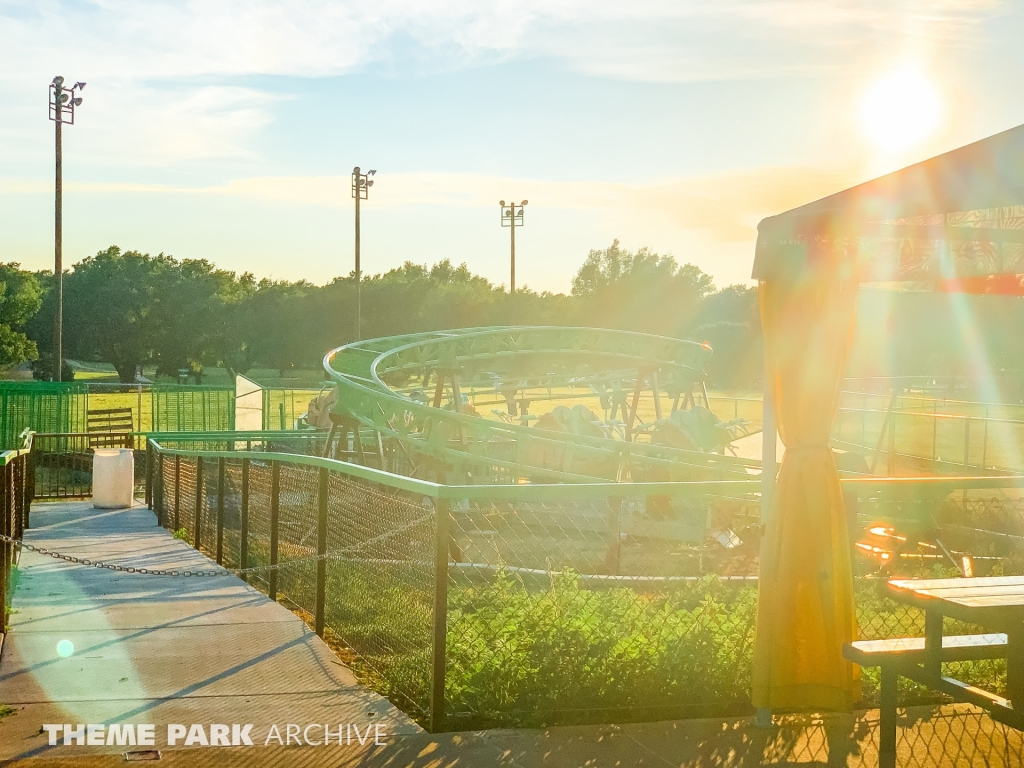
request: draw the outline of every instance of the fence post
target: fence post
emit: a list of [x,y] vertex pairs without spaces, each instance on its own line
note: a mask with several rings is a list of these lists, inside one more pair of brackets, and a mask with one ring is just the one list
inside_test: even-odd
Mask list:
[[27,455],[26,501],[24,526],[27,530],[30,526],[31,505],[34,500],[36,491],[35,468],[35,448]]
[[430,699],[430,732],[442,732],[446,725],[446,703],[445,698],[447,621],[450,508],[448,499],[437,499],[435,506],[436,518],[434,608],[433,614],[432,681]]
[[157,522],[160,527],[167,528],[168,524],[166,515],[167,509],[167,504],[165,494],[163,471],[163,457],[158,452],[154,450],[155,475],[154,488],[154,510],[157,518]]
[[895,451],[896,429],[896,416],[895,412],[890,412],[891,418],[889,425],[889,444],[888,459],[887,476],[892,477],[894,473],[895,465]]
[[180,455],[175,455],[175,478],[174,501],[174,532],[177,532],[180,528]]
[[145,497],[147,508],[153,509],[153,491],[152,487],[153,481],[153,463],[152,446],[147,439],[146,448],[146,463],[145,486]]
[[983,439],[982,456],[981,467],[984,471],[987,465],[987,439],[989,423],[989,407],[986,405],[985,414],[985,420],[983,426]]
[[[0,633],[6,633],[6,593],[10,564],[11,545],[3,541],[0,545]],[[6,464],[2,469],[3,487],[0,493],[0,534],[10,536],[10,516],[8,508],[9,496],[8,468]]]
[[966,415],[965,419],[964,442],[964,459],[963,463],[964,467],[969,467],[969,453],[970,433],[971,417]]
[[328,508],[329,476],[327,467],[321,467],[319,471],[318,510],[317,551],[318,556],[317,567],[315,606],[315,631],[318,636],[323,637],[325,624],[326,561],[325,556],[327,552]]
[[218,485],[217,508],[216,558],[216,563],[223,564],[223,544],[224,522],[225,492],[225,459],[221,456],[218,460]]
[[[239,560],[240,568],[244,569],[248,567],[248,549],[249,503],[249,458],[242,459],[240,526],[240,539]],[[247,574],[242,573],[242,580],[247,582]]]
[[[270,525],[270,566],[276,566],[278,562],[279,507],[280,485],[280,463],[275,460],[272,464]],[[268,579],[268,594],[271,599],[276,601],[277,597],[278,575],[276,567],[270,569]]]
[[608,500],[609,504],[608,521],[609,526],[608,549],[606,557],[606,567],[610,575],[619,575],[620,571],[621,551],[621,510],[623,501],[622,497],[610,497]]
[[24,506],[24,457],[20,456],[12,463],[13,499],[13,505],[12,536],[17,539],[23,539],[23,528]]
[[202,457],[198,455],[196,463],[196,473],[195,522],[194,546],[197,551],[200,550],[201,543],[202,523],[202,512],[203,502],[205,495],[203,489],[203,467],[204,461]]

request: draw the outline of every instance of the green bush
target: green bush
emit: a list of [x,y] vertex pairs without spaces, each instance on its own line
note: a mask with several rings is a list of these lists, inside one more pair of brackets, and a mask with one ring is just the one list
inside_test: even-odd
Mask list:
[[[682,717],[708,717],[749,712],[757,586],[727,582],[714,576],[645,593],[630,588],[584,589],[574,573],[565,573],[545,587],[528,586],[511,573],[501,572],[489,582],[453,579],[448,596],[446,703],[451,728],[536,727],[554,724],[638,721]],[[432,588],[427,570],[335,561],[328,564],[326,623],[334,638],[355,652],[346,658],[361,680],[425,725],[428,713],[431,682]],[[884,579],[858,578],[854,584],[861,638],[921,636],[924,630],[923,614],[891,600],[884,592]],[[281,571],[280,593],[293,603],[312,611],[316,566],[305,563]],[[949,672],[961,679],[1000,693],[1005,687],[1005,660],[956,664]],[[905,704],[942,702],[942,697],[908,681],[901,681],[901,699]],[[878,670],[866,669],[862,672],[863,706],[878,706]],[[949,624],[947,632],[978,631],[970,626]]]
[[617,720],[731,712],[749,709],[749,687],[756,593],[752,588],[732,586],[713,577],[656,594],[644,594],[624,587],[598,591],[579,588],[577,577],[569,572],[556,579],[546,591],[530,592],[512,577],[502,574],[492,584],[456,589],[449,600],[447,697],[449,712],[466,717],[474,727],[597,721],[613,716]]

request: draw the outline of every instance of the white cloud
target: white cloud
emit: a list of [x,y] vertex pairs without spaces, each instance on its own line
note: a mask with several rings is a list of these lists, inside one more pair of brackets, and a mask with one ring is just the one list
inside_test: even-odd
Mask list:
[[[157,78],[262,74],[308,76],[338,75],[393,56],[392,42],[427,68],[463,65],[520,55],[564,58],[582,70],[649,80],[683,80],[736,71],[766,75],[801,64],[810,69],[827,49],[897,37],[948,44],[969,36],[972,22],[988,17],[1002,4],[997,0],[910,0],[897,4],[884,0],[661,0],[625,3],[620,0],[525,0],[516,3],[463,0],[379,0],[375,3],[331,0],[238,0],[50,2],[7,2],[0,5],[0,78],[15,81],[43,67],[71,65],[101,77]],[[770,47],[777,55],[767,61],[759,56]]]
[[47,152],[46,138],[38,129],[41,91],[54,74],[103,82],[86,93],[86,108],[104,114],[104,128],[78,127],[83,148],[96,158],[122,164],[169,164],[188,159],[253,157],[254,136],[271,120],[275,96],[253,76],[332,77],[376,65],[396,72],[446,70],[515,58],[552,57],[577,70],[599,76],[647,81],[676,81],[766,76],[836,69],[876,44],[887,56],[900,47],[964,44],[979,21],[1000,10],[999,0],[874,0],[651,0],[522,0],[514,4],[468,0],[379,0],[375,2],[326,0],[62,0],[0,0],[0,162]]

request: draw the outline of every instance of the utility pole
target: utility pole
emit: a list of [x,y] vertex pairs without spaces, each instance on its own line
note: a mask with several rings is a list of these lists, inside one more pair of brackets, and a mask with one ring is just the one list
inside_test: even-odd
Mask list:
[[515,297],[515,228],[523,225],[524,219],[524,208],[528,203],[527,199],[518,204],[512,202],[507,205],[503,199],[499,204],[501,208],[501,226],[510,228],[511,242],[510,269],[510,299],[512,303],[513,323],[517,320]]
[[56,76],[49,86],[49,119],[55,122],[55,227],[54,234],[55,254],[56,310],[54,335],[53,380],[60,382],[62,378],[63,356],[62,339],[63,311],[62,217],[62,123],[74,124],[75,107],[82,105],[82,98],[76,95],[76,91],[83,90],[86,84],[78,81],[70,88],[64,88],[64,77]]
[[356,341],[361,340],[361,273],[360,250],[360,201],[368,198],[368,189],[375,183],[369,177],[375,175],[376,170],[369,170],[366,174],[362,174],[358,166],[353,169],[352,176],[352,196],[355,200],[355,263],[356,285]]

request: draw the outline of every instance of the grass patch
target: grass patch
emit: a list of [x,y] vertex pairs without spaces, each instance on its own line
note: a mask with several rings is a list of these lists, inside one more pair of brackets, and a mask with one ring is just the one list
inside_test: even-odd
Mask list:
[[187,528],[181,527],[173,532],[173,538],[183,541],[193,547],[193,538]]
[[[450,728],[541,727],[557,724],[644,721],[682,717],[715,717],[749,712],[757,587],[722,581],[713,576],[652,594],[623,588],[584,590],[572,574],[565,574],[545,588],[530,587],[504,573],[488,583],[451,583],[449,590],[446,697]],[[325,639],[361,682],[386,697],[423,725],[427,722],[431,676],[431,590],[421,571],[373,568],[364,564],[331,562],[328,571]],[[857,579],[856,593],[862,638],[923,635],[924,615],[886,598],[875,580]],[[282,570],[278,594],[311,625],[316,569],[298,566]],[[998,693],[1005,690],[1005,661],[979,661],[952,665],[948,671],[958,678]],[[946,699],[909,681],[901,681],[902,704],[940,704]],[[868,669],[862,674],[863,707],[878,706],[878,671]],[[947,632],[976,631],[973,627],[950,626]]]

